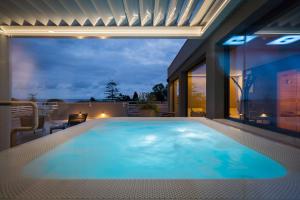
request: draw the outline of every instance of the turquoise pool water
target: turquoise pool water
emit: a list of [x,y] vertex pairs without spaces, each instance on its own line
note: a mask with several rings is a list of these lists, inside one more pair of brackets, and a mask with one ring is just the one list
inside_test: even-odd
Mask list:
[[285,168],[277,162],[262,154],[237,142],[221,133],[198,122],[192,121],[177,120],[163,121],[122,121],[108,120],[80,135],[71,139],[47,153],[30,162],[23,170],[24,175],[36,178],[59,179],[251,179],[274,178],[281,177],[286,174]]

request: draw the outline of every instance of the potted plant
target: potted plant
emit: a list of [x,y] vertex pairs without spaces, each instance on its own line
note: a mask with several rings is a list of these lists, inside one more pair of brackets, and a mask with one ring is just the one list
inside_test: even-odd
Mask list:
[[140,101],[141,105],[140,106],[140,110],[141,116],[148,117],[155,117],[159,113],[159,109],[157,105],[154,102],[153,104],[154,96],[149,93],[144,93],[144,94],[140,96],[143,97]]
[[157,115],[159,112],[158,106],[157,105],[150,102],[146,102],[146,103],[141,105],[140,107],[141,113],[142,116],[147,117],[153,117],[157,116]]

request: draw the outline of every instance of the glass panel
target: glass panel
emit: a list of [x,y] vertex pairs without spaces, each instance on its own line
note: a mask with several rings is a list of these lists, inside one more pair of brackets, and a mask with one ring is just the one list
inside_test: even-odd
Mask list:
[[205,116],[206,112],[206,66],[207,65],[203,64],[193,68],[193,69],[188,72],[188,116],[191,117],[201,117]]
[[179,79],[176,79],[173,83],[173,102],[174,102],[173,106],[173,110],[175,114],[175,116],[179,116]]
[[229,88],[230,92],[229,107],[229,116],[232,118],[240,118],[242,117],[243,109],[241,101],[242,96],[243,84],[243,71],[244,73],[243,66],[243,55],[242,55],[244,46],[240,47],[234,48],[231,48],[230,53],[230,73]]
[[288,26],[282,27],[278,27],[282,19],[289,21],[293,16],[287,15],[274,21],[272,30],[267,26],[253,34],[237,35],[227,39],[222,45],[229,46],[230,58],[229,103],[229,117],[239,119],[255,125],[277,130],[283,132],[296,133],[300,133],[300,31],[294,31],[292,35]]
[[168,97],[169,102],[169,106],[170,112],[174,112],[173,108],[174,110],[174,84],[172,81],[169,85],[169,99]]

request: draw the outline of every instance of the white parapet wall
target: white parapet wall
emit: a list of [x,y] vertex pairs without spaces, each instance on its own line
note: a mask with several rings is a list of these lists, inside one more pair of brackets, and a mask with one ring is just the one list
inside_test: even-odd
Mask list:
[[59,102],[56,110],[50,116],[52,120],[62,120],[67,119],[69,114],[82,112],[80,113],[88,113],[88,118],[93,119],[97,118],[110,117],[123,117],[127,116],[127,102],[89,102],[71,103]]

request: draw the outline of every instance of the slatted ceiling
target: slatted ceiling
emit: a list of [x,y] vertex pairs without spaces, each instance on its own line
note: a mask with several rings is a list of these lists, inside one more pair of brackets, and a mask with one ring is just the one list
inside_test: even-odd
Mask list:
[[[41,1],[45,3],[45,4],[48,9],[46,10],[51,12],[49,14],[51,17],[48,22],[47,24],[51,23],[51,22],[55,24],[57,26],[59,25],[62,19],[64,14],[66,14],[66,12],[60,13],[57,9],[57,4],[51,4],[51,3],[47,1],[41,0]],[[70,26],[74,20],[74,18],[64,18],[64,22],[65,20]],[[36,2],[36,0],[32,0],[34,1],[35,4]]]
[[154,9],[154,15],[153,22],[153,26],[159,26],[164,25],[166,13],[168,9],[168,4],[169,2],[165,0],[155,0]]
[[117,0],[111,0],[106,2],[108,3],[108,4],[114,18],[116,22],[117,26],[128,25],[127,17],[125,13],[124,4],[123,6],[123,1]]
[[[84,25],[82,24],[86,21],[84,19],[80,19],[79,16],[83,16],[82,15],[79,10],[75,10],[74,7],[75,6],[76,6],[75,0],[74,3],[72,5],[68,5],[66,1],[60,0],[55,0],[57,1],[54,5],[50,6],[58,13],[59,13],[59,17],[62,19],[68,19],[64,21],[69,25],[74,24],[74,20],[76,20],[75,24],[76,23],[80,24],[78,25]],[[72,18],[68,18],[68,16],[73,16]],[[62,21],[58,22],[61,23],[61,22]]]
[[0,3],[0,13],[4,16],[8,18],[10,18],[10,25],[16,23],[18,25],[22,25],[24,20],[23,21],[22,17],[20,17],[18,13],[13,13],[13,10],[7,9],[6,10],[6,6],[4,4]]
[[[81,32],[85,33],[92,30],[83,27],[103,27],[103,34],[106,27],[116,33],[119,29],[110,29],[112,27],[119,28],[131,28],[138,27],[145,31],[145,35],[150,36],[152,31],[156,35],[161,31],[166,31],[173,37],[177,36],[182,37],[200,35],[203,29],[202,22],[205,17],[215,15],[216,9],[212,10],[212,2],[221,2],[216,7],[221,6],[222,2],[233,2],[233,0],[0,0],[0,21],[3,34],[14,36],[22,36],[23,30],[28,36],[33,32],[38,31],[41,36],[55,36],[57,30],[62,30],[58,36],[62,36],[64,32],[71,32],[65,35],[71,37],[75,30],[76,34]],[[186,27],[187,29],[178,30],[169,27]],[[34,27],[41,27],[43,26],[47,27],[49,31],[46,29],[37,29]],[[79,29],[73,27],[82,27],[83,31]],[[99,31],[94,31],[96,37]],[[242,0],[234,0],[234,2],[238,2]],[[197,27],[197,31],[191,27]],[[174,29],[177,33],[172,33]],[[111,31],[106,31],[109,35]],[[232,3],[234,6],[238,3]],[[19,26],[18,29],[13,26]]]
[[87,16],[88,20],[90,21],[93,26],[96,26],[97,23],[100,18],[99,13],[98,15],[97,11],[91,1],[81,0],[76,0],[76,1],[78,5],[81,9],[85,16]]
[[10,19],[1,13],[0,14],[0,23],[6,25],[10,25],[11,23],[11,19]]
[[280,17],[279,25],[282,26],[292,26],[298,23],[299,23],[300,19],[300,7],[297,8],[299,9],[295,9],[293,10],[289,13],[281,18]]
[[200,24],[198,25],[203,26],[213,17],[214,14],[224,1],[225,0],[216,0],[214,1],[213,1],[212,5],[211,3],[209,10],[212,12],[206,12],[206,13],[200,21]]
[[95,7],[99,14],[105,26],[108,26],[116,24],[111,12],[110,8],[109,7],[107,2],[102,0],[91,0],[91,1]]
[[25,0],[23,1],[22,2],[24,7],[29,10],[33,9],[34,16],[40,16],[37,20],[44,25],[46,25],[49,19],[49,18],[45,13],[40,7],[39,4],[41,4],[42,1],[39,1],[41,2],[34,4],[36,3],[32,3],[32,0]]
[[298,7],[295,7],[287,13],[280,17],[274,21],[273,21],[267,25],[262,29],[256,32],[256,34],[283,34],[281,35],[290,34],[299,34],[300,30],[300,6],[296,6]]
[[149,0],[139,0],[140,10],[141,26],[148,26],[152,25],[153,18],[154,2],[155,1]]
[[[57,26],[60,22],[60,18],[55,11],[45,3],[41,0],[41,1],[30,0],[26,0],[32,7],[37,9],[41,13],[43,13],[43,15],[37,15],[40,17],[37,17],[38,21],[40,21],[42,24],[47,25],[49,22],[49,20],[52,20]],[[64,19],[64,21],[68,21],[68,19]]]
[[[31,6],[27,3],[24,4],[25,1],[21,1],[11,0],[12,4],[17,8],[18,8],[18,13],[20,13],[20,14],[24,19],[25,20],[31,25],[34,25],[36,21],[36,17],[34,17],[38,15],[38,13],[35,13],[35,16],[34,16],[31,14],[37,11]],[[31,10],[27,9],[30,8]]]
[[188,21],[197,3],[197,0],[186,0],[182,8],[181,13],[178,20],[178,26],[182,26],[186,25],[186,24]]
[[139,5],[138,0],[123,0],[124,7],[125,13],[126,14],[129,26],[139,25],[138,24],[140,23],[139,12]]
[[207,12],[211,7],[216,0],[206,0],[201,2],[202,4],[191,20],[190,25],[191,26],[199,25],[200,23],[203,19],[207,13]]
[[15,13],[18,13],[18,17],[21,18],[21,21],[17,22],[18,23],[21,25],[23,25],[21,24],[25,22],[23,21],[29,22],[32,26],[35,22],[35,20],[32,16],[28,16],[25,9],[22,8],[21,5],[17,4],[15,1],[11,0],[8,4],[10,6],[16,9],[15,10],[14,12],[13,10],[13,15],[15,15]]
[[97,26],[101,24],[105,25],[104,18],[104,14],[102,12],[100,7],[102,7],[98,5],[98,1],[92,0],[90,0],[90,1],[94,8],[95,8],[97,17],[99,17],[99,18],[95,26]]
[[169,5],[168,11],[166,16],[165,25],[167,26],[171,26],[175,24],[176,21],[177,23],[177,19],[181,9],[184,1],[178,0],[170,0]]

